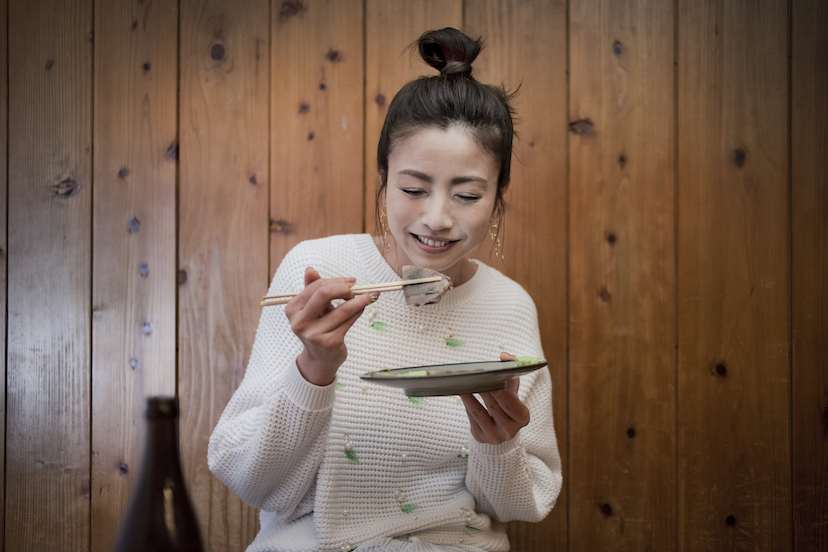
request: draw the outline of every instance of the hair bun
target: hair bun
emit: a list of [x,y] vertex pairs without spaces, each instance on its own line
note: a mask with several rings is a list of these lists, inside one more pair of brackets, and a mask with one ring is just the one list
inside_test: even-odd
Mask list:
[[481,41],[472,39],[457,29],[451,28],[446,28],[439,30],[429,31],[423,34],[417,42],[420,54],[424,61],[439,71],[443,75],[461,74],[470,75],[472,71],[472,63],[476,58],[482,47]]

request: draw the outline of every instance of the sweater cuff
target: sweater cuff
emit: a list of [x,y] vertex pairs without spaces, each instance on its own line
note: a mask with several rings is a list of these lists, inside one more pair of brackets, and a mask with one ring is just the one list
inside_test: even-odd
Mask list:
[[490,456],[494,456],[505,455],[520,445],[518,433],[515,437],[498,445],[493,445],[486,443],[481,443],[477,441],[472,437],[471,442],[470,451],[483,455]]
[[318,386],[311,383],[306,380],[299,371],[295,361],[295,359],[285,372],[284,380],[284,385],[285,393],[292,402],[302,409],[308,411],[319,411],[327,409],[333,405],[335,397],[335,381],[328,385],[324,386]]

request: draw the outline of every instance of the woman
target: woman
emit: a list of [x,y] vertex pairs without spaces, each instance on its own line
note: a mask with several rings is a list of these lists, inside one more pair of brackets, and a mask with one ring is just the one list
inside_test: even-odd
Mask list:
[[[482,46],[454,28],[425,33],[418,41],[420,55],[441,74],[409,82],[391,102],[378,147],[380,236],[358,235],[337,236],[300,243],[283,260],[270,287],[270,294],[305,288],[287,306],[264,308],[245,378],[225,410],[211,438],[208,459],[211,470],[246,502],[261,509],[261,530],[249,551],[433,550],[498,551],[510,550],[503,523],[510,520],[541,521],[553,507],[563,481],[551,413],[551,382],[547,369],[510,381],[505,390],[473,395],[408,400],[400,390],[362,383],[359,374],[388,368],[498,359],[501,351],[542,358],[535,306],[521,286],[468,255],[489,237],[496,239],[509,179],[513,129],[509,97],[499,88],[481,84],[471,77],[471,64]],[[351,285],[399,280],[404,265],[414,265],[446,273],[455,285],[436,305],[407,306],[401,291],[354,296]]]

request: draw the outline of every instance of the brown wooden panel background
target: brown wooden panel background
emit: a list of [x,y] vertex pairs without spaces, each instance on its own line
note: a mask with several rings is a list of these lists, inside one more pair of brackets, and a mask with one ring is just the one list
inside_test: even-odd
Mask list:
[[828,295],[825,290],[828,261],[828,10],[822,0],[409,0],[155,0],[6,0],[0,4],[0,256],[4,383],[2,546],[4,550],[109,551],[140,460],[144,396],[176,392],[181,400],[184,467],[210,551],[243,551],[257,532],[257,515],[209,474],[205,459],[208,435],[244,372],[258,319],[258,301],[285,251],[301,240],[341,232],[373,231],[376,141],[388,103],[402,82],[430,70],[404,49],[425,29],[452,25],[484,37],[487,45],[474,68],[480,80],[518,89],[519,130],[505,231],[505,261],[479,254],[524,285],[538,303],[542,336],[554,383],[556,428],[564,464],[565,489],[553,513],[542,524],[510,523],[514,551],[765,550],[802,552],[828,549]]

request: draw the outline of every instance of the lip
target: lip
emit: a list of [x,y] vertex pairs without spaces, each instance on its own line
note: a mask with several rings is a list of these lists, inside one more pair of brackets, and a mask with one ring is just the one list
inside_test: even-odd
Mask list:
[[[456,242],[456,240],[447,240],[444,238],[436,238],[432,236],[419,236],[412,233],[410,235],[412,240],[419,249],[430,254],[437,254],[442,253],[450,249]],[[421,237],[433,241],[446,241],[449,242],[442,246],[430,246],[419,239]]]

